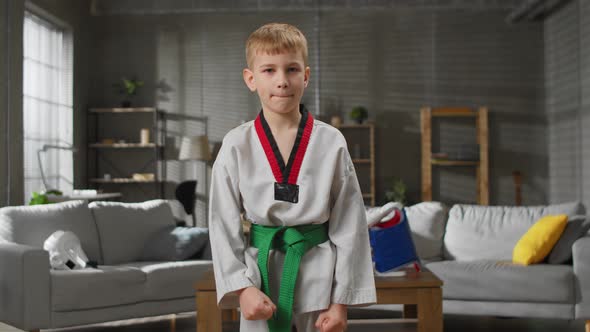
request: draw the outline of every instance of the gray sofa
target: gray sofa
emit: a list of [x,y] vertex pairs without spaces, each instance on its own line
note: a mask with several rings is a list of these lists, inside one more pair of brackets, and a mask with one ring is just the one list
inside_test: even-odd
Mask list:
[[[0,208],[0,320],[24,330],[64,327],[130,318],[194,311],[193,283],[211,266],[211,260],[193,260],[169,262],[141,261],[142,253],[149,239],[159,230],[175,223],[167,201],[155,201],[133,204],[98,202],[87,204],[77,201],[44,206]],[[573,244],[573,262],[566,264],[539,264],[525,267],[511,264],[512,250],[518,240],[535,221],[543,215],[563,213],[573,216],[586,213],[580,202],[534,207],[495,207],[455,205],[448,212],[440,203],[426,202],[406,208],[418,253],[427,267],[443,280],[444,313],[521,317],[535,317],[590,320],[590,233],[579,239]],[[89,259],[99,261],[99,268],[71,271],[50,270],[48,253],[41,249],[44,241],[52,232],[60,230],[69,230],[77,234]]]
[[[75,201],[39,206],[6,207],[0,209],[0,311],[0,321],[24,330],[55,328],[132,318],[194,311],[194,284],[204,272],[212,267],[211,260],[159,261],[141,261],[147,243],[158,231],[176,224],[167,201],[157,200],[142,203],[95,202],[88,204],[82,201]],[[56,230],[69,230],[77,235],[89,259],[98,262],[98,268],[66,271],[54,270],[50,268],[48,253],[42,249],[45,239]]]
[[590,234],[581,235],[570,248],[573,252],[573,261],[562,264],[545,263],[526,266],[512,264],[512,250],[522,235],[542,216],[550,214],[585,215],[586,211],[581,203],[574,202],[548,206],[514,207],[463,205],[454,205],[448,212],[441,203],[425,202],[407,208],[407,214],[417,251],[425,266],[443,280],[443,313],[516,317],[530,317],[590,320]]

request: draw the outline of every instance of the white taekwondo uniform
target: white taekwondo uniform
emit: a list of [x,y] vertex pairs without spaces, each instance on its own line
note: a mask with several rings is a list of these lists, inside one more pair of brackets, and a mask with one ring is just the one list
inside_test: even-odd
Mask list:
[[[225,137],[213,167],[209,207],[209,222],[218,304],[227,304],[232,292],[250,286],[261,287],[261,277],[257,262],[258,249],[246,243],[242,230],[240,213],[251,223],[268,226],[291,226],[328,223],[329,240],[310,249],[302,258],[297,278],[293,305],[294,321],[299,325],[314,326],[312,320],[318,315],[317,311],[327,309],[331,303],[358,305],[376,303],[376,295],[364,204],[356,173],[343,136],[339,130],[313,118],[302,104],[300,110],[302,115],[298,133],[289,161],[285,164],[262,112],[253,120],[231,130]],[[278,250],[272,250],[269,259],[269,279],[272,300],[276,304],[283,262],[285,254]],[[265,331],[266,321],[246,321],[242,319],[242,331]],[[291,189],[287,199],[280,199],[276,183],[289,183]],[[315,312],[307,317],[307,322],[301,323],[301,314]]]

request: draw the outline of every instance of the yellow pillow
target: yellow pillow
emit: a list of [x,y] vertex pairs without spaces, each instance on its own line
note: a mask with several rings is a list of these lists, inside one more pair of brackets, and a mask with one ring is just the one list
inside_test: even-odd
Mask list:
[[548,215],[541,218],[520,238],[513,251],[513,263],[528,265],[541,262],[550,252],[559,239],[567,224],[568,216],[564,215]]

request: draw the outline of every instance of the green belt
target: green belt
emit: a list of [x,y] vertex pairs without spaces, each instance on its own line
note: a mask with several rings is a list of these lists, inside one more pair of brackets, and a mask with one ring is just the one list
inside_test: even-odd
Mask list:
[[263,226],[252,223],[251,232],[251,244],[259,249],[258,256],[258,265],[262,280],[262,290],[266,295],[270,297],[268,270],[268,260],[270,249],[277,249],[286,253],[281,280],[277,310],[273,318],[268,320],[269,332],[291,332],[291,325],[292,311],[295,287],[299,268],[302,257],[309,249],[328,240],[328,228],[327,223],[288,227],[290,226]]

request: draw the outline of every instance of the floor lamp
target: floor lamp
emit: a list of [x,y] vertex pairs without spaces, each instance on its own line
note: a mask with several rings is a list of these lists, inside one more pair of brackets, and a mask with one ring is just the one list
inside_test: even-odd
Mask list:
[[[207,136],[202,135],[200,136],[183,137],[181,141],[179,154],[178,159],[181,160],[195,160],[204,161],[206,166],[211,159],[211,152]],[[205,167],[205,181],[204,179],[205,187],[205,198],[208,194],[208,172],[207,167]],[[206,222],[208,225],[208,212],[206,207],[205,216],[206,214]],[[195,163],[195,180],[197,177],[197,168]],[[193,219],[195,213],[193,210]]]
[[76,148],[72,146],[66,146],[54,145],[44,144],[41,149],[37,150],[37,154],[38,164],[45,192],[54,191],[57,189],[48,189],[48,187],[47,183],[43,169],[41,154],[42,152],[46,152],[51,149],[64,150],[75,152],[77,151],[77,148]]

